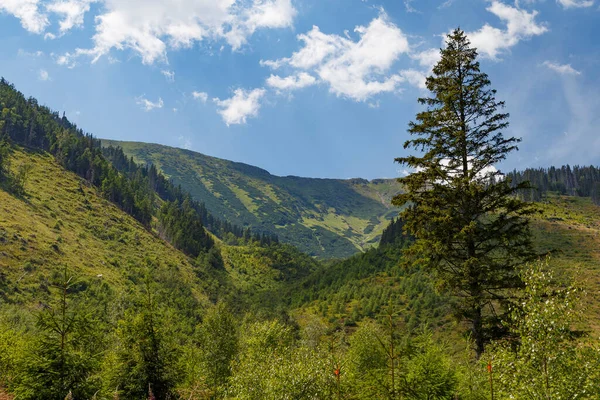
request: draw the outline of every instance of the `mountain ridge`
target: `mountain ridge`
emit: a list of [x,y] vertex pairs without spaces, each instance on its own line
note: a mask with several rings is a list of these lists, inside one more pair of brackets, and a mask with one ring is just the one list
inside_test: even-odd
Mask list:
[[381,233],[391,218],[397,215],[399,209],[391,206],[390,199],[402,189],[395,179],[362,179],[310,178],[291,175],[285,176],[274,175],[262,168],[239,162],[227,160],[184,149],[157,144],[138,142],[128,142],[100,139],[103,146],[120,146],[126,155],[143,164],[153,164],[166,176],[189,191],[195,199],[203,202],[212,214],[242,226],[250,226],[260,231],[276,234],[284,241],[294,245],[308,254],[322,258],[342,258],[364,251],[377,243]]

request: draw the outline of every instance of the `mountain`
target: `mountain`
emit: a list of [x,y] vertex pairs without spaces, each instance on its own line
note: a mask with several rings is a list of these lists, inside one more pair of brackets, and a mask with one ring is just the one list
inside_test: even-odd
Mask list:
[[10,159],[13,165],[29,165],[30,169],[22,197],[0,189],[0,192],[0,303],[25,303],[46,293],[45,282],[56,270],[67,266],[81,276],[103,282],[118,291],[143,280],[147,264],[155,264],[157,274],[182,287],[199,304],[208,304],[207,287],[215,277],[206,269],[193,264],[190,259],[167,243],[112,203],[98,195],[97,189],[73,173],[66,170],[56,162],[53,156],[47,153],[14,148]]
[[160,145],[136,142],[122,142],[102,139],[102,146],[119,146],[138,163],[152,163],[164,174],[180,185],[196,199],[203,202],[211,214],[242,226],[250,226],[259,231],[277,234],[281,241],[292,244],[308,254],[322,258],[343,258],[365,250],[377,243],[383,230],[391,218],[397,215],[399,210],[390,205],[391,198],[402,189],[394,179],[380,179],[369,181],[362,179],[322,179],[291,176],[282,177],[273,175],[261,168],[208,156],[187,150]]
[[[238,305],[251,306],[253,302],[267,307],[268,298],[277,298],[271,294],[292,281],[298,281],[317,269],[318,262],[289,245],[279,244],[265,247],[253,242],[234,246],[226,245],[213,236],[222,259],[222,267],[216,267],[205,258],[191,258],[162,239],[153,228],[143,225],[100,194],[97,188],[72,172],[66,170],[48,153],[15,147],[11,149],[10,157],[12,169],[17,171],[23,164],[29,167],[22,194],[17,195],[0,187],[0,304],[30,304],[34,301],[42,301],[48,292],[47,283],[57,271],[66,266],[78,276],[89,282],[100,283],[110,288],[115,296],[143,287],[146,274],[150,271],[159,285],[178,292],[173,297],[184,296],[193,307],[205,308],[212,302],[233,296]],[[180,305],[173,305],[173,309],[181,309]]]

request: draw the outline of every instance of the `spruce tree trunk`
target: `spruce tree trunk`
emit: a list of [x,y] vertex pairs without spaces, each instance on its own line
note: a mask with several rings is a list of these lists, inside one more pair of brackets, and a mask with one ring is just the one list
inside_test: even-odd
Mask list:
[[484,351],[485,343],[484,338],[482,318],[482,312],[481,307],[476,307],[473,312],[472,329],[473,338],[475,342],[476,359],[479,360]]

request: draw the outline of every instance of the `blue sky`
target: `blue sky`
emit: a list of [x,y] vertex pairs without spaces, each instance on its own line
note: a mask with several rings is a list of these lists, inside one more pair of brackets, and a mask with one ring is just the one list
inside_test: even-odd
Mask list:
[[600,164],[600,2],[596,0],[522,0],[517,2],[469,0],[65,0],[0,0],[0,74],[16,85],[19,90],[62,113],[96,137],[161,143],[258,166],[278,175],[348,178],[396,177],[404,172],[392,159],[405,154],[406,126],[419,109],[416,98],[425,95],[424,78],[437,58],[444,34],[460,25],[480,52],[482,69],[489,74],[498,98],[506,101],[511,123],[505,134],[523,137],[519,152],[513,153],[500,168],[507,169],[566,164]]

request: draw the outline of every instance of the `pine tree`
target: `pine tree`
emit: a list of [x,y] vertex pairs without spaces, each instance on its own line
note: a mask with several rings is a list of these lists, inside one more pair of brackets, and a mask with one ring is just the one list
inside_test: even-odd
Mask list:
[[14,389],[17,398],[30,399],[63,399],[70,394],[78,398],[90,398],[95,391],[96,382],[93,375],[98,365],[98,355],[90,352],[90,342],[96,339],[91,317],[73,301],[73,292],[77,289],[78,283],[65,267],[63,272],[54,286],[56,294],[37,316],[38,340],[25,356],[23,370],[18,378]]
[[116,333],[120,343],[113,356],[114,367],[110,367],[110,363],[106,363],[109,367],[105,381],[109,390],[114,390],[114,393],[128,399],[148,399],[150,394],[159,400],[173,398],[174,390],[180,376],[180,371],[178,360],[180,352],[172,336],[168,336],[169,322],[172,326],[175,321],[167,321],[160,306],[154,297],[154,285],[149,274],[146,278],[145,290],[138,309],[128,310],[124,320],[119,322],[119,326]]
[[486,341],[491,337],[497,322],[498,310],[507,299],[511,290],[523,286],[515,267],[534,256],[531,243],[527,216],[534,212],[533,207],[516,198],[515,193],[529,187],[528,181],[513,185],[493,167],[518,147],[519,138],[505,138],[501,131],[508,126],[508,114],[500,112],[505,102],[495,100],[496,91],[489,88],[490,82],[487,75],[480,71],[476,49],[470,47],[470,43],[462,30],[456,29],[447,37],[447,47],[441,50],[441,59],[425,83],[434,96],[419,99],[419,103],[427,107],[409,125],[409,133],[418,137],[406,142],[403,147],[416,149],[418,154],[398,158],[394,161],[415,169],[414,173],[398,179],[407,190],[393,199],[394,205],[410,204],[401,215],[408,230],[418,239],[406,254],[435,270],[442,285],[456,295],[455,309],[457,316],[469,322],[478,357],[483,352]]

